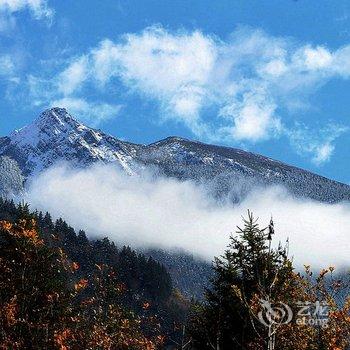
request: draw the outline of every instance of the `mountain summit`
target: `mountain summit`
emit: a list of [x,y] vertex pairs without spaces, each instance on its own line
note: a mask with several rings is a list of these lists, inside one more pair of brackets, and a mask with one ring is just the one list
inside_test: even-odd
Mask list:
[[24,175],[28,177],[39,173],[45,169],[58,162],[66,161],[76,167],[84,167],[96,162],[101,161],[106,163],[115,162],[119,164],[127,173],[133,173],[132,166],[132,153],[134,153],[134,146],[126,142],[122,142],[97,130],[88,127],[79,122],[73,117],[63,108],[52,108],[45,111],[31,124],[19,130],[14,131],[11,135],[0,140],[0,154],[9,156],[17,161],[22,170]]
[[61,135],[63,136],[72,134],[85,127],[77,121],[63,108],[53,108],[47,110],[40,114],[40,115],[33,123],[13,132],[10,136],[12,142],[19,146],[32,146],[36,147],[39,143],[43,143],[46,138],[48,140],[54,137],[57,138]]
[[298,197],[304,197],[330,203],[345,200],[350,200],[350,186],[340,183],[266,157],[237,149],[206,144],[175,137],[170,137],[149,145],[138,145],[123,141],[102,132],[86,126],[79,122],[64,109],[60,108],[53,108],[45,111],[31,124],[19,130],[15,131],[7,137],[0,138],[0,156],[6,156],[16,161],[26,178],[36,175],[53,165],[60,162],[67,162],[74,167],[87,167],[92,164],[101,162],[114,164],[130,175],[136,174],[145,168],[157,169],[157,173],[182,180],[191,180],[209,185],[215,196],[219,197],[231,193],[232,201],[238,201],[255,186],[283,185],[292,193]]
[[82,124],[79,123],[74,117],[69,114],[65,108],[54,107],[50,109],[45,110],[34,122],[39,128],[47,128],[47,127],[55,129],[64,131],[68,125],[72,128],[79,128]]

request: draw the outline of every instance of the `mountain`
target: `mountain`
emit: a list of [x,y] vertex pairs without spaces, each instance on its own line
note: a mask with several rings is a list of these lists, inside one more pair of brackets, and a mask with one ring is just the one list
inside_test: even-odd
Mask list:
[[284,185],[293,195],[331,203],[350,199],[350,186],[329,179],[260,155],[237,149],[206,144],[177,137],[170,137],[149,145],[140,145],[122,141],[101,131],[86,126],[79,122],[64,109],[60,108],[53,108],[43,112],[33,123],[5,137],[0,138],[0,156],[7,156],[16,162],[26,178],[36,175],[57,162],[65,161],[76,167],[86,167],[96,162],[114,163],[130,175],[135,174],[148,167],[155,169],[161,174],[183,180],[192,180],[210,185],[212,193],[219,198],[230,193],[233,201],[238,201],[255,186]]
[[118,164],[128,173],[133,174],[132,164],[134,163],[135,153],[139,146],[127,142],[123,142],[100,131],[88,127],[80,123],[67,113],[65,109],[57,108],[53,108],[43,112],[33,123],[19,130],[15,130],[10,136],[1,138],[0,141],[0,155],[5,155],[17,161],[24,175],[28,177],[35,175],[54,164],[60,161],[67,161],[74,166],[84,167],[96,162],[101,161],[107,163],[114,162]]
[[150,257],[164,265],[171,276],[174,287],[181,291],[182,294],[189,299],[194,298],[197,300],[202,300],[206,289],[210,287],[210,282],[214,276],[214,271],[211,264],[206,261],[201,260],[184,251],[166,251],[152,248],[152,249],[141,251],[145,256]]
[[10,197],[13,195],[18,195],[24,192],[24,178],[20,169],[16,161],[8,157],[4,156],[0,156],[0,197]]
[[[263,156],[237,149],[206,144],[173,136],[146,146],[122,141],[101,131],[85,126],[74,118],[65,109],[53,108],[43,112],[33,123],[0,139],[0,197],[23,191],[24,180],[36,175],[58,162],[67,162],[74,167],[86,167],[98,162],[114,164],[131,176],[140,173],[143,169],[150,168],[159,174],[181,180],[191,180],[205,185],[216,199],[226,198],[229,193],[233,202],[239,201],[256,186],[283,185],[297,197],[304,197],[331,203],[350,199],[350,186],[326,178]],[[187,254],[161,251],[157,249],[143,252],[166,266],[171,275],[175,285],[188,297],[194,296],[198,298],[207,284],[212,272],[209,264],[197,260]]]

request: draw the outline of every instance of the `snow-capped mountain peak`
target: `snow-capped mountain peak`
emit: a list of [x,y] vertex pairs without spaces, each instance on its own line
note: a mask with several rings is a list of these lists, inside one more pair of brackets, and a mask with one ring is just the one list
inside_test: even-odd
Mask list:
[[86,128],[78,122],[63,108],[53,108],[44,111],[34,122],[18,130],[15,130],[10,136],[11,140],[18,145],[23,145],[37,146],[39,143],[58,135],[62,134],[66,135],[74,133],[79,130]]
[[56,127],[63,126],[66,124],[72,124],[79,125],[79,123],[74,117],[69,114],[65,108],[53,107],[55,108],[48,109],[43,112],[43,113],[33,122],[40,127],[41,126],[46,126],[51,125]]
[[115,162],[129,173],[133,173],[132,167],[133,163],[130,152],[134,152],[131,144],[120,142],[116,139],[97,130],[90,128],[79,122],[64,109],[55,107],[44,111],[33,123],[13,132],[9,137],[4,138],[0,144],[0,154],[7,155],[17,160],[26,176],[31,176],[56,163],[64,161],[71,163],[74,166],[86,166],[95,162],[100,161],[108,163]]
[[237,149],[201,143],[174,136],[151,144],[147,146],[134,144],[120,140],[107,134],[84,125],[71,116],[64,108],[52,108],[45,111],[31,124],[14,132],[8,137],[0,138],[0,156],[8,156],[17,162],[24,176],[28,178],[59,162],[67,162],[73,167],[85,167],[98,162],[115,164],[131,175],[137,173],[144,167],[156,169],[158,174],[176,178],[180,180],[190,180],[208,184],[215,191],[215,195],[234,193],[234,200],[238,200],[252,188],[258,186],[282,185],[299,197],[306,197],[327,202],[337,202],[343,200],[350,200],[350,186],[336,182],[306,171],[263,156]]

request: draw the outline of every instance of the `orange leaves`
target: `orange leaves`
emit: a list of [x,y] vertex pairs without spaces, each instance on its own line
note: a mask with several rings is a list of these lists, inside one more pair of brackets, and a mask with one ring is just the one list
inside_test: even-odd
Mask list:
[[34,245],[41,245],[43,244],[43,240],[40,239],[38,234],[36,230],[32,229],[33,230],[24,230],[21,232],[22,236],[26,238],[31,241]]
[[5,304],[2,311],[5,317],[6,322],[9,326],[13,326],[17,321],[16,317],[18,310],[17,300],[17,296],[16,295],[9,301],[11,302],[5,303]]
[[11,230],[13,226],[10,222],[4,221],[0,221],[0,229],[1,229],[5,231],[11,231]]
[[66,328],[62,331],[56,332],[55,331],[54,340],[56,344],[60,350],[67,350],[71,349],[67,346],[67,342],[72,335],[72,331],[71,330]]
[[43,241],[39,236],[38,232],[35,228],[35,222],[31,220],[32,221],[28,221],[22,220],[16,225],[12,224],[6,221],[0,221],[0,229],[1,229],[8,232],[7,233],[17,238],[24,238],[34,245],[37,246],[43,245]]
[[79,291],[86,288],[87,287],[89,283],[87,279],[80,279],[74,286],[75,290],[78,291]]
[[72,262],[71,267],[71,269],[73,272],[78,270],[80,267],[78,263],[76,262]]
[[150,305],[150,303],[148,302],[144,302],[142,306],[142,309],[145,310],[149,309]]
[[311,276],[310,267],[306,267],[306,278],[302,277],[300,281],[304,291],[305,299],[313,302],[316,300],[323,302],[328,306],[329,310],[326,319],[327,322],[325,327],[319,328],[316,333],[313,327],[308,328],[312,332],[314,339],[319,339],[322,343],[324,348],[334,350],[343,350],[348,348],[350,344],[350,300],[345,300],[345,304],[339,304],[336,299],[340,294],[349,295],[349,284],[348,279],[350,276],[343,276],[342,279],[335,279],[333,275],[335,268],[331,266],[327,269],[322,269],[316,278],[310,278]]
[[[70,259],[65,250],[65,245],[50,244],[57,239],[49,232],[45,232],[45,243],[36,229],[36,223],[31,220],[23,220],[15,223],[0,221],[0,239],[6,242],[0,256],[0,349],[18,349],[41,348],[66,350],[75,349],[99,349],[104,350],[117,349],[152,350],[164,340],[159,334],[158,328],[152,328],[152,339],[148,339],[143,333],[142,323],[148,322],[148,317],[137,318],[134,313],[125,311],[118,296],[126,290],[126,285],[121,283],[114,268],[106,264],[96,264],[90,272],[86,272],[85,267]],[[143,304],[143,309],[148,310],[150,306],[148,302]]]
[[91,340],[90,344],[91,348],[97,349],[111,349],[112,341],[109,335],[105,330],[104,328],[99,325],[94,325],[93,327]]

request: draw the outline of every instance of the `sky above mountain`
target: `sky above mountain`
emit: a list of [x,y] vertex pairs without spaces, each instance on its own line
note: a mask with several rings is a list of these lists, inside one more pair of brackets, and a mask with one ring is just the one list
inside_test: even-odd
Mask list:
[[350,54],[350,5],[348,1],[284,0],[255,1],[122,0],[0,0],[0,135],[4,135],[32,121],[43,109],[53,106],[64,107],[86,124],[99,128],[122,139],[140,143],[149,143],[172,134],[211,143],[237,147],[272,157],[346,183],[350,183],[349,140]]

